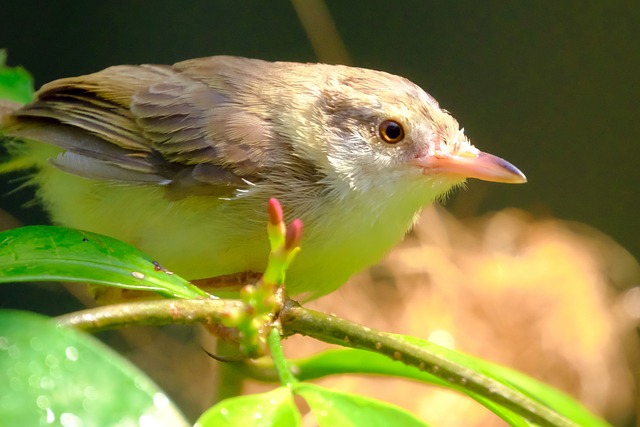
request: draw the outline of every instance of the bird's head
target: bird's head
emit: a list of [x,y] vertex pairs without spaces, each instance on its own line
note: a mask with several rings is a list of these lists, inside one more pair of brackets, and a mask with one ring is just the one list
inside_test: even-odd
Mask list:
[[445,194],[452,188],[469,178],[508,183],[524,183],[527,179],[516,167],[498,157],[480,151],[471,144],[456,120],[446,111],[440,108],[438,102],[415,84],[404,78],[378,71],[348,67],[315,65],[315,78],[306,80],[306,86],[294,89],[302,100],[305,113],[298,116],[304,123],[298,128],[306,131],[297,133],[299,155],[318,165],[339,193],[381,191],[390,195],[409,189],[413,192],[426,188],[437,197]]

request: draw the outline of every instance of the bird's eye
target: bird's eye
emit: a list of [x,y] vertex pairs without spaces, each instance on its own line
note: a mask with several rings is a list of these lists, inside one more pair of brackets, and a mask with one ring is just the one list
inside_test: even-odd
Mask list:
[[398,143],[404,139],[405,134],[404,129],[401,124],[394,120],[389,119],[382,122],[379,127],[379,134],[382,139],[386,142],[390,144],[394,144]]

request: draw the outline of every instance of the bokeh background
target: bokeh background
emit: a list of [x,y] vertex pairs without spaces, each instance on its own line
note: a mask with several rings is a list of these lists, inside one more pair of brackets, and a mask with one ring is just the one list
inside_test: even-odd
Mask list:
[[[640,252],[640,108],[640,8],[634,1],[582,2],[509,2],[331,1],[326,3],[353,65],[383,70],[408,77],[423,87],[457,118],[478,147],[507,158],[527,173],[528,186],[501,186],[472,182],[459,210],[462,215],[512,206],[590,224],[608,233],[637,256]],[[24,1],[3,3],[0,44],[9,49],[9,64],[22,65],[34,74],[37,86],[56,78],[91,72],[114,64],[171,63],[194,57],[227,54],[275,60],[314,61],[319,60],[290,1],[178,1],[132,2]]]
[[[510,160],[528,176],[529,184],[516,186],[470,182],[467,190],[452,196],[446,206],[454,218],[427,216],[443,230],[459,230],[457,220],[481,241],[512,231],[520,246],[531,229],[497,225],[496,221],[470,224],[478,217],[510,206],[528,212],[514,214],[520,227],[543,224],[554,218],[569,221],[560,226],[573,236],[598,235],[598,250],[587,255],[598,267],[601,281],[599,307],[614,310],[618,293],[624,298],[625,290],[640,285],[633,259],[640,255],[640,6],[632,1],[449,2],[360,0],[296,1],[108,1],[23,1],[6,2],[1,6],[0,47],[8,49],[8,64],[24,66],[35,77],[36,87],[56,78],[92,72],[114,64],[171,63],[194,57],[224,54],[287,61],[344,63],[403,75],[423,87],[457,118],[477,147]],[[1,207],[24,223],[40,223],[46,220],[40,210],[22,206],[33,197],[27,190],[7,195],[12,183],[2,181]],[[0,290],[2,305],[27,308],[33,305],[37,292],[51,292],[35,287],[26,294],[16,287]],[[387,260],[387,267],[377,267],[365,277],[384,291],[391,277],[407,275]],[[74,307],[77,302],[59,297],[60,305],[40,307],[40,311],[56,314]],[[617,394],[634,406],[631,383],[620,380]],[[571,261],[571,251],[555,253],[557,261],[576,266],[574,277],[585,270]],[[613,315],[607,321],[623,335],[634,328]],[[532,269],[520,268],[513,280],[530,278]],[[591,240],[569,239],[577,247],[591,247]],[[616,420],[621,426],[633,423],[633,415],[625,415]],[[576,229],[574,222],[587,224],[590,232]],[[448,241],[450,251],[468,248]],[[590,386],[597,387],[603,376],[594,376]],[[453,304],[470,294],[460,291]],[[421,229],[435,228],[423,219]],[[632,356],[626,356],[614,363],[627,363]],[[349,298],[347,292],[338,296],[343,302]],[[606,321],[592,318],[595,326]],[[541,281],[558,277],[542,276]]]

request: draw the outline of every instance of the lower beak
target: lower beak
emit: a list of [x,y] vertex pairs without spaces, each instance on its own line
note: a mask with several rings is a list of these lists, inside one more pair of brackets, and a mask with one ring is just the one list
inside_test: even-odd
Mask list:
[[505,183],[523,183],[527,182],[525,175],[515,166],[499,157],[479,151],[475,150],[473,151],[467,151],[454,155],[449,154],[443,155],[426,156],[423,158],[416,159],[418,166],[422,167],[425,174],[441,174],[454,176],[464,178],[474,178],[486,181]]

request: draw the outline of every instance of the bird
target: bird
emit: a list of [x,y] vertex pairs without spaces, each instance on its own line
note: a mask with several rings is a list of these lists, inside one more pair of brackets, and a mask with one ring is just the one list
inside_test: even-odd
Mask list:
[[340,65],[268,61],[230,56],[214,56],[186,60],[172,65],[116,65],[91,74],[55,80],[40,87],[32,102],[6,110],[0,119],[0,132],[10,156],[0,167],[1,172],[24,171],[38,198],[55,224],[111,236],[137,247],[189,281],[264,270],[269,255],[266,206],[271,197],[279,200],[288,218],[301,218],[305,228],[300,252],[286,274],[288,294],[310,300],[336,290],[353,274],[377,262],[410,231],[422,208],[444,197],[469,178],[506,183],[525,183],[525,175],[509,162],[475,148],[457,122],[434,98],[410,80],[385,72]]

